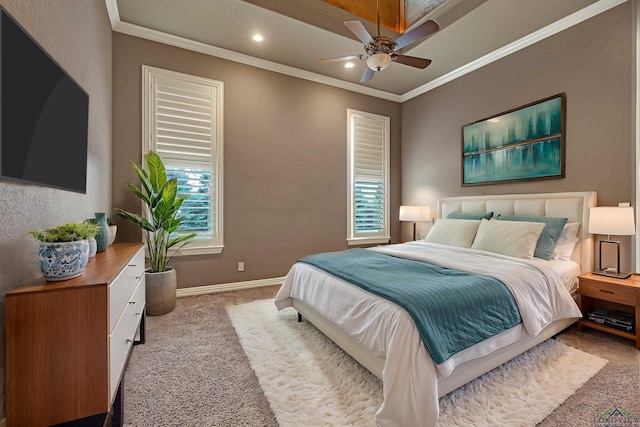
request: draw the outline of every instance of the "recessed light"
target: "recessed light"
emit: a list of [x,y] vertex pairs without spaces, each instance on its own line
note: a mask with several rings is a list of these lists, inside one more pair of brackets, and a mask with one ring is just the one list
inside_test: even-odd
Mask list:
[[353,68],[354,68],[355,64],[352,62],[349,62],[345,63],[344,67],[348,69]]
[[253,38],[254,41],[259,42],[263,41],[264,39],[262,35],[258,34],[254,34],[252,38]]

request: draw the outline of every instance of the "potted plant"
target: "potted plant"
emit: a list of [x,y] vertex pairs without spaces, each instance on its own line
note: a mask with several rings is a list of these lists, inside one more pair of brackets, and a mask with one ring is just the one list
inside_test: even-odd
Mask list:
[[167,265],[175,253],[169,255],[169,249],[175,246],[179,249],[195,237],[195,233],[176,235],[182,219],[178,214],[179,209],[186,197],[177,195],[177,178],[167,179],[165,167],[159,155],[150,150],[145,156],[146,168],[131,162],[134,170],[140,182],[140,189],[128,182],[127,185],[134,195],[142,201],[149,216],[147,217],[120,209],[116,209],[117,213],[121,216],[137,225],[142,229],[148,249],[148,258],[150,262],[150,268],[145,271],[146,308],[149,315],[161,315],[172,311],[175,307],[176,291],[177,287],[175,270]]
[[70,223],[59,226],[40,230],[28,231],[34,238],[40,242],[39,251],[39,264],[44,277],[49,281],[63,281],[81,275],[85,269],[89,256],[89,238],[94,237],[98,230],[96,224],[78,223]]

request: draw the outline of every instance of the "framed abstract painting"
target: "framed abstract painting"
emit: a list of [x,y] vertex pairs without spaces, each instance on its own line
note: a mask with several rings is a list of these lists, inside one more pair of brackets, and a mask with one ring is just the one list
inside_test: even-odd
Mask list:
[[516,181],[561,178],[565,178],[565,138],[566,116],[566,94],[561,93],[494,116],[462,126],[462,186],[494,184]]

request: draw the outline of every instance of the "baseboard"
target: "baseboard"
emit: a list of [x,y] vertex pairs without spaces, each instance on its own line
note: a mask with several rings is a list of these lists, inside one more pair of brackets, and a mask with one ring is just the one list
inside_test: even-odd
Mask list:
[[[237,290],[268,286],[279,285],[284,281],[285,277],[279,277],[275,278],[263,279],[256,280],[221,284],[182,288],[177,289],[177,297],[181,297],[198,295]],[[4,427],[1,424],[0,427]]]

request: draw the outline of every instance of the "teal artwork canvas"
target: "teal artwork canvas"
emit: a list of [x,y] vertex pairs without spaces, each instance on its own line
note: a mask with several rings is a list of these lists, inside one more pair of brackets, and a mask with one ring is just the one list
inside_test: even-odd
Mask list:
[[462,131],[462,186],[501,183],[518,180],[561,178],[565,177],[565,115],[566,95],[563,93],[463,126]]

